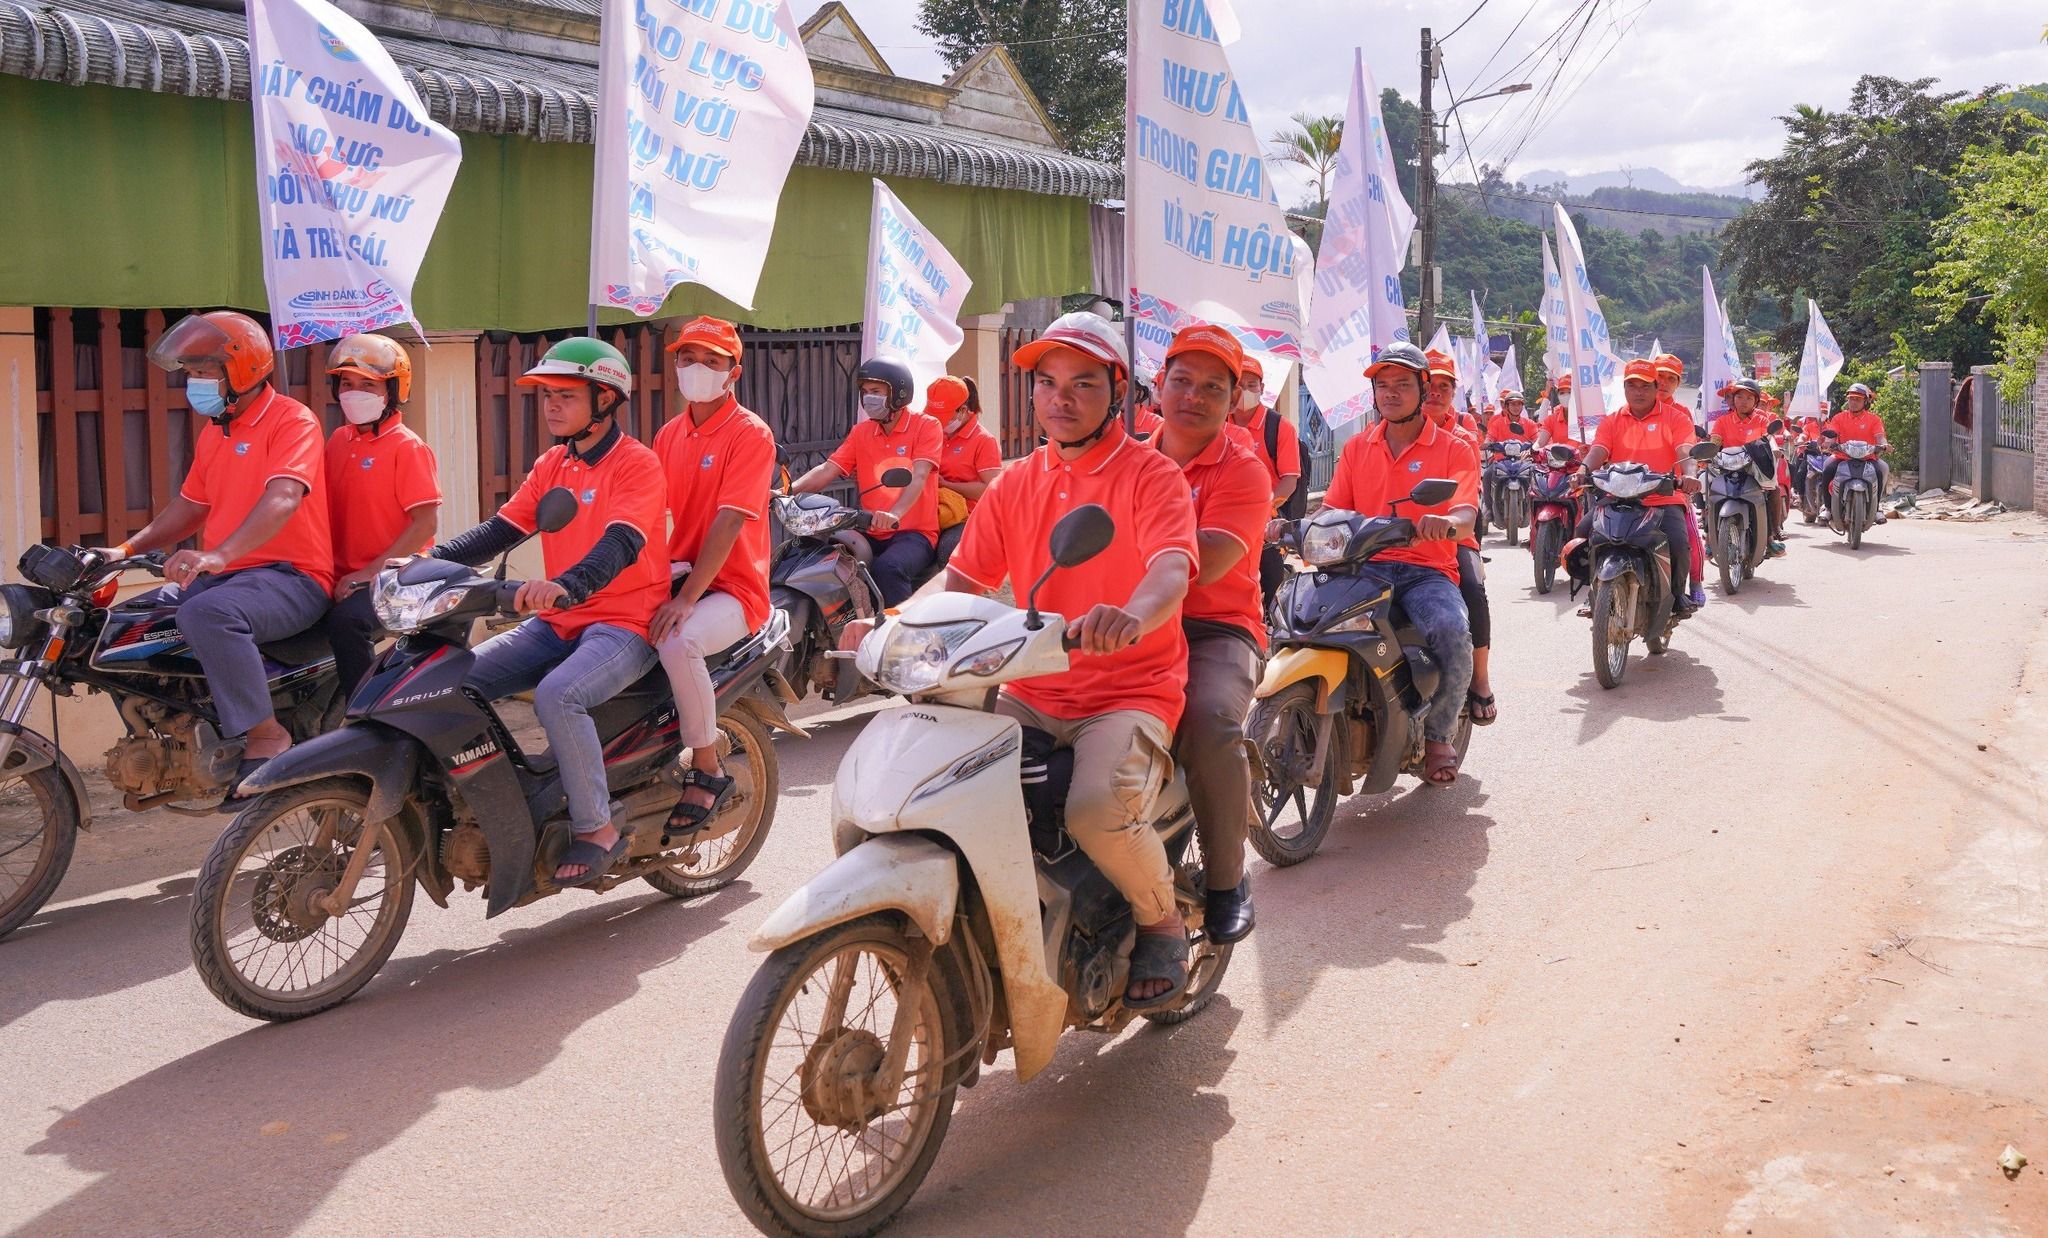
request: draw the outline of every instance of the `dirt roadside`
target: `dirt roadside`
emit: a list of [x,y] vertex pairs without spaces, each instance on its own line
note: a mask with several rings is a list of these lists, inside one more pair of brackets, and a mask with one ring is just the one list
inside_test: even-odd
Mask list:
[[[1733,1084],[1701,1147],[1672,1149],[1672,1217],[1680,1232],[1764,1234],[2048,1234],[2048,1057],[2040,1047],[2048,1022],[2048,625],[2037,630],[2012,710],[1972,757],[1949,771],[1970,788],[1951,797],[1947,865],[1909,882],[1890,913],[1897,929],[1871,945],[1833,985],[1821,1019],[1806,1032],[1804,1053],[1781,1070],[1744,1076]],[[2008,1144],[2035,1160],[2014,1175],[1997,1163]],[[1883,805],[1873,813],[1873,829],[1883,829]]]

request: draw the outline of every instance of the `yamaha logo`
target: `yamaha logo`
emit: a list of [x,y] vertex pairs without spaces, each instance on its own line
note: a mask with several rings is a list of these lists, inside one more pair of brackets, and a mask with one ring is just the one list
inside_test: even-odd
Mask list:
[[498,750],[494,741],[487,739],[481,743],[459,752],[449,762],[454,765],[463,765],[492,755]]

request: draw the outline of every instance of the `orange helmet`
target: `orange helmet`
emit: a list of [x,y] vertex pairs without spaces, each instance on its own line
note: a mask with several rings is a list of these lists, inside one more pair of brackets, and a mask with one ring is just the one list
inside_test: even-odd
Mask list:
[[274,351],[267,331],[253,319],[238,312],[222,310],[187,316],[168,329],[148,352],[149,360],[166,371],[174,372],[191,363],[212,363],[222,368],[229,393],[238,398],[255,390],[274,370]]
[[412,381],[412,368],[409,356],[403,347],[389,337],[372,334],[358,334],[343,339],[329,354],[327,373],[331,376],[350,374],[372,380],[395,384],[395,401],[402,404],[409,400]]

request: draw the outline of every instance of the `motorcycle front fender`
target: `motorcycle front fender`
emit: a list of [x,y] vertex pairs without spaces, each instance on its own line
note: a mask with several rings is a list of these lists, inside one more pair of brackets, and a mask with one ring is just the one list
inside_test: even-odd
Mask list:
[[60,772],[72,793],[78,812],[79,829],[91,828],[91,803],[81,774],[73,761],[48,738],[33,730],[23,727],[12,731],[14,743],[8,752],[0,772],[11,776],[54,765]]
[[841,856],[788,897],[749,937],[749,948],[760,953],[775,950],[863,916],[885,912],[901,912],[936,947],[950,940],[960,889],[957,857],[934,841],[915,834],[874,835]]
[[296,745],[261,766],[239,785],[242,794],[251,796],[328,777],[351,776],[369,781],[371,789],[365,812],[370,821],[388,821],[399,814],[407,794],[417,782],[419,743],[412,736],[376,722],[356,721]]
[[1626,553],[1611,551],[1598,557],[1594,575],[1595,581],[1612,581],[1637,572],[1639,566],[1634,555]]
[[1718,518],[1725,520],[1733,518],[1738,519],[1745,518],[1747,514],[1748,503],[1744,500],[1738,499],[1727,499],[1720,504],[1717,512]]
[[1340,650],[1295,646],[1279,650],[1267,662],[1261,681],[1255,690],[1255,699],[1267,699],[1297,682],[1318,680],[1317,703],[1320,710],[1345,680],[1349,669],[1349,658]]

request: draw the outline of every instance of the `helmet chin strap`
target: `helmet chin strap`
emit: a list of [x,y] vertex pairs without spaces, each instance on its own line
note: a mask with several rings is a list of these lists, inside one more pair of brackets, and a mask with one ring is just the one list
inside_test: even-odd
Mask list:
[[1105,435],[1110,423],[1118,417],[1121,410],[1113,406],[1094,431],[1077,440],[1071,441],[1053,440],[1058,447],[1064,450],[1077,450],[1087,447],[1100,440]]

